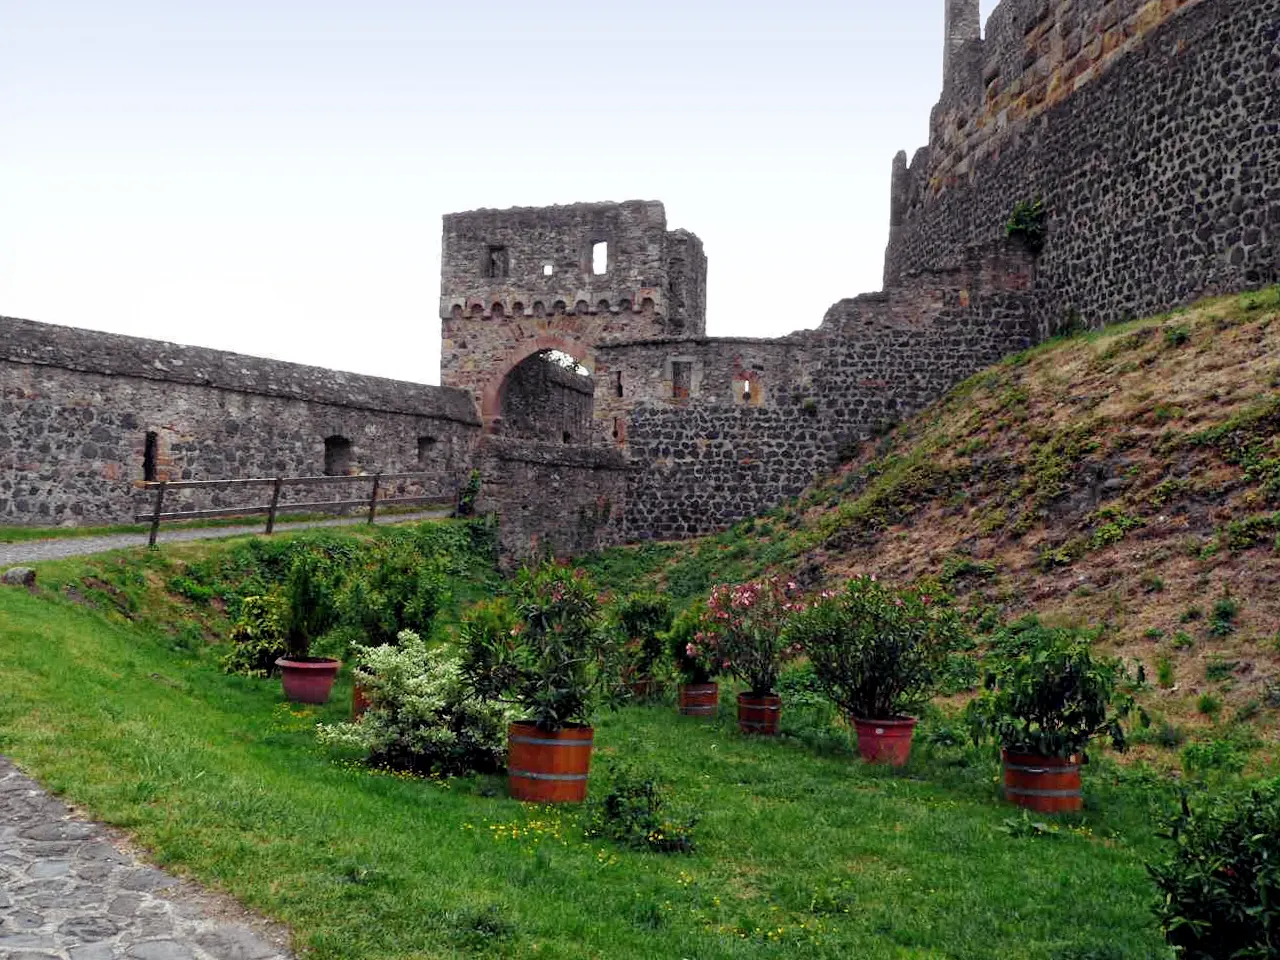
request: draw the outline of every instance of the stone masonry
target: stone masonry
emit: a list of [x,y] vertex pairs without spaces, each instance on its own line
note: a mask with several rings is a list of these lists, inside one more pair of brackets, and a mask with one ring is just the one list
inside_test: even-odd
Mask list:
[[[444,217],[441,277],[442,388],[423,387],[17,321],[0,321],[0,521],[96,520],[114,512],[147,470],[204,478],[253,473],[428,469],[447,486],[477,468],[486,480],[481,500],[505,518],[504,550],[514,557],[548,544],[572,552],[626,539],[697,535],[766,509],[798,491],[879,426],[911,415],[984,366],[1069,324],[1095,325],[1166,309],[1203,295],[1275,282],[1280,271],[1280,0],[1002,0],[982,30],[977,0],[944,0],[944,83],[925,149],[893,159],[885,291],[838,302],[817,328],[767,340],[705,336],[707,259],[696,235],[670,227],[660,202],[636,201],[455,213]],[[1016,201],[1044,200],[1046,241],[1034,251],[1005,232]],[[546,362],[552,350],[572,356],[589,375],[572,375]]]
[[0,960],[289,960],[286,931],[249,920],[239,908],[145,864],[123,848],[109,830],[74,816],[65,806],[0,757]]

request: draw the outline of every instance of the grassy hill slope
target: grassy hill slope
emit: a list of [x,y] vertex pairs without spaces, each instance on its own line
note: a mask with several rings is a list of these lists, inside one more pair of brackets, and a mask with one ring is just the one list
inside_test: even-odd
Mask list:
[[932,576],[948,586],[980,632],[1029,612],[1059,622],[1104,626],[1105,645],[1144,662],[1154,685],[1149,706],[1183,724],[1209,731],[1228,717],[1246,718],[1274,744],[1280,703],[1280,557],[1280,287],[1210,301],[1174,313],[1056,340],[1009,358],[961,384],[939,403],[868,444],[849,462],[790,503],[714,537],[683,544],[650,544],[610,551],[586,562],[605,582],[627,589],[639,578],[683,600],[701,594],[712,582],[738,580],[771,569],[788,569],[809,586],[833,583],[858,572],[871,572],[902,582]]

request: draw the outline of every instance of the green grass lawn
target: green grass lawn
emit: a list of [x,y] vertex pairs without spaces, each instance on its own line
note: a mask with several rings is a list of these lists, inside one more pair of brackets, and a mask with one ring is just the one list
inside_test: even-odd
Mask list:
[[1090,770],[1087,814],[1052,834],[1037,833],[997,800],[994,764],[962,749],[918,747],[911,767],[897,773],[862,766],[819,717],[792,710],[789,735],[771,743],[739,736],[726,713],[713,723],[677,717],[669,706],[635,707],[600,717],[598,754],[651,764],[701,816],[696,854],[665,857],[583,840],[577,810],[524,807],[505,798],[500,779],[440,783],[371,773],[315,744],[314,723],[344,717],[350,689],[342,682],[331,705],[314,711],[283,705],[276,682],[223,676],[211,650],[177,648],[159,633],[61,598],[0,590],[0,750],[68,799],[132,833],[162,865],[229,892],[246,904],[293,926],[298,947],[322,958],[528,957],[551,958],[1041,958],[1059,960],[1167,956],[1148,908],[1155,894],[1141,864],[1155,852],[1153,808],[1168,801],[1162,788],[1103,763]]

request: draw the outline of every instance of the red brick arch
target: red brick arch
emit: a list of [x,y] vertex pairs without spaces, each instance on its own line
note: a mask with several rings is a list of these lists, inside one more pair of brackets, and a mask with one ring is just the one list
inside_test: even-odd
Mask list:
[[485,432],[492,432],[494,421],[501,416],[501,392],[503,383],[512,370],[529,357],[548,350],[558,350],[571,356],[594,374],[595,361],[593,352],[590,346],[574,338],[548,333],[515,345],[507,352],[482,390],[480,410]]

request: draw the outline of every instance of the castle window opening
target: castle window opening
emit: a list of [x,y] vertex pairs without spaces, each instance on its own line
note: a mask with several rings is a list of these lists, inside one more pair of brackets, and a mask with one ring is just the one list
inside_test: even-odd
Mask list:
[[145,434],[143,465],[143,479],[147,482],[153,482],[157,480],[158,440],[158,434],[152,430]]
[[572,442],[572,436],[569,430],[564,430],[562,436],[563,442],[567,444]]
[[593,244],[592,249],[592,271],[594,275],[603,275],[607,273],[608,265],[608,242],[601,241]]
[[747,402],[751,401],[752,389],[752,385],[750,380],[745,380],[743,386],[742,399]]
[[615,375],[615,392],[617,397],[620,398],[624,396],[622,378],[623,376],[621,371],[617,371]]
[[508,277],[510,265],[508,249],[504,246],[489,245],[487,251],[482,270],[484,277],[494,279]]
[[678,399],[686,399],[691,396],[693,363],[689,361],[672,361],[672,397]]
[[325,438],[324,474],[328,476],[344,476],[349,475],[351,467],[352,451],[351,441],[339,435],[333,435]]
[[437,438],[429,436],[423,436],[418,438],[417,443],[417,461],[419,466],[426,466],[430,461],[436,448],[437,442]]
[[543,265],[543,275],[547,277],[552,276],[554,272],[554,266],[549,263]]

